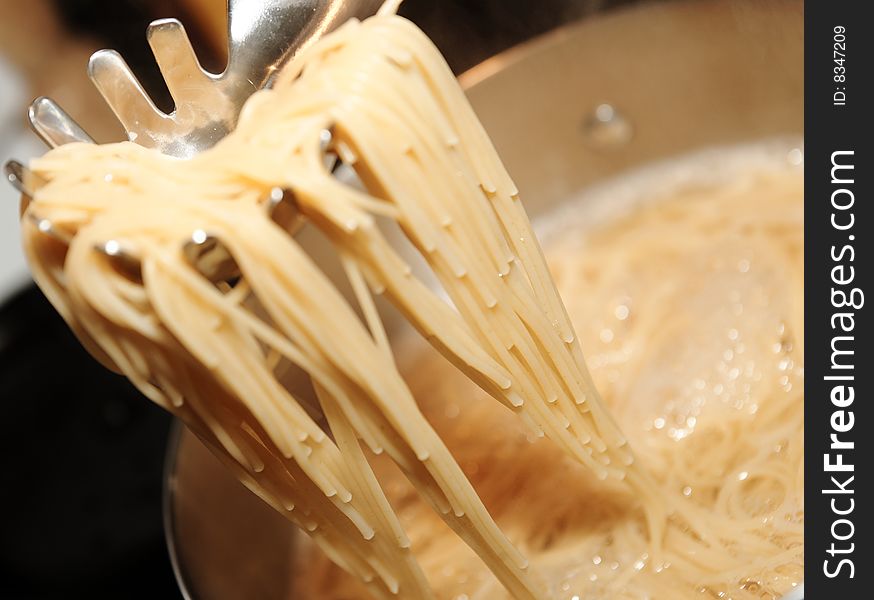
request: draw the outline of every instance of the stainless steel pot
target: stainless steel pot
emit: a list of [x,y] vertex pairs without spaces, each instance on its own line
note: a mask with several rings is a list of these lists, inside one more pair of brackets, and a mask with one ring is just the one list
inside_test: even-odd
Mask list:
[[[487,60],[460,77],[470,98],[517,183],[530,215],[542,215],[593,183],[639,165],[701,148],[785,135],[800,136],[803,128],[803,4],[799,1],[721,1],[701,0],[644,4],[591,18],[568,26]],[[240,486],[192,435],[180,428],[168,450],[165,504],[166,535],[179,582],[186,598],[215,600],[247,598],[292,599],[290,573],[295,534],[291,525]]]

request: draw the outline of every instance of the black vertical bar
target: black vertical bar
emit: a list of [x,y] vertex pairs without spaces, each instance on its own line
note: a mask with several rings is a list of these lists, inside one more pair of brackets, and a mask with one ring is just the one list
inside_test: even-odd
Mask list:
[[868,17],[871,6],[869,2],[812,0],[805,4],[805,529],[805,597],[809,600],[874,598],[874,566],[868,562],[872,540],[870,529],[872,439],[871,414],[872,394],[871,325],[865,294],[873,291],[870,286],[872,225],[870,205],[874,200],[870,111],[874,110],[869,80],[874,74],[874,23]]

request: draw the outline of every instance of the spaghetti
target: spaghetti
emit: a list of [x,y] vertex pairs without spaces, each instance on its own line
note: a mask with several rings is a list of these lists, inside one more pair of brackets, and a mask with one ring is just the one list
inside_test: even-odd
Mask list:
[[[183,161],[130,144],[62,146],[31,164],[41,183],[23,221],[25,247],[37,282],[90,351],[106,365],[125,374],[144,394],[181,418],[255,493],[303,530],[334,563],[355,576],[375,598],[446,596],[429,582],[365,452],[388,457],[433,511],[481,560],[514,599],[556,597],[547,569],[534,571],[518,547],[529,545],[525,535],[501,531],[444,441],[422,413],[397,367],[372,296],[383,293],[450,363],[523,422],[534,438],[545,437],[577,466],[609,486],[634,494],[628,531],[647,541],[654,571],[671,561],[675,570],[725,581],[725,573],[744,572],[748,551],[775,561],[774,544],[752,529],[710,517],[709,510],[654,482],[674,457],[643,467],[596,391],[567,314],[513,184],[448,68],[425,36],[410,23],[389,13],[349,24],[304,50],[281,74],[274,88],[256,93],[245,105],[236,130],[212,149]],[[357,300],[353,306],[268,211],[271,189],[287,189],[300,213],[332,242]],[[183,249],[196,231],[214,236],[232,257],[240,277],[218,282],[206,278]],[[289,363],[309,374],[329,431],[320,427],[295,394],[280,383],[280,370]],[[444,296],[425,285],[385,233],[385,222],[398,225],[440,283]],[[331,130],[333,149],[360,176],[364,191],[338,181],[326,166],[321,140]],[[96,250],[111,239],[138,263],[134,270]],[[729,493],[717,505],[725,515],[745,510],[735,494]],[[35,222],[45,219],[70,242],[44,235]],[[720,458],[706,454],[700,468],[709,470]]]

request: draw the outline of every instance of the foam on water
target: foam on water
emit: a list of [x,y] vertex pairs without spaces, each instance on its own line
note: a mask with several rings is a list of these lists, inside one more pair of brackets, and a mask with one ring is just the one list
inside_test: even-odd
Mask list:
[[794,135],[729,146],[716,146],[649,164],[605,180],[587,188],[552,211],[534,221],[534,227],[539,239],[545,244],[569,232],[578,233],[593,229],[630,212],[642,204],[671,198],[684,189],[714,187],[729,184],[740,177],[756,171],[803,169],[803,139]]

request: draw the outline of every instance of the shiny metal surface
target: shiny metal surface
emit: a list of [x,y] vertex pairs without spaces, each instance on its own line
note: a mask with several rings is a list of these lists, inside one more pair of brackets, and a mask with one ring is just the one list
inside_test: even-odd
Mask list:
[[[199,228],[193,232],[189,240],[184,243],[182,250],[186,260],[206,278],[214,283],[230,281],[240,275],[239,268],[230,252],[220,239]],[[274,187],[269,192],[264,202],[264,208],[268,215],[288,233],[293,236],[304,224],[304,219],[298,212],[292,191]]]
[[[147,29],[147,39],[175,104],[175,110],[168,115],[157,108],[119,53],[113,50],[101,50],[92,55],[88,65],[88,74],[126,131],[130,141],[184,159],[212,146],[231,131],[247,98],[259,89],[269,86],[274,75],[293,55],[349,19],[363,19],[376,13],[384,0],[227,0],[229,53],[227,68],[215,75],[202,69],[182,24],[177,19],[163,19],[152,22]],[[28,108],[28,118],[35,132],[51,148],[71,142],[93,143],[93,139],[55,101],[40,96]],[[123,270],[132,272],[137,269],[135,253],[125,249],[123,240],[109,240],[94,248],[116,262]],[[21,162],[10,160],[3,166],[7,181],[27,198],[33,195],[28,182],[33,176]],[[52,224],[42,218],[40,230],[61,240]],[[211,279],[223,279],[226,273],[207,268],[206,276]],[[271,211],[279,206],[279,200],[268,205]],[[284,215],[285,221],[294,222],[294,215]],[[226,259],[216,269],[228,264]]]
[[203,230],[198,229],[193,232],[191,237],[183,246],[183,254],[188,262],[198,270],[205,277],[212,281],[227,280],[239,275],[239,269],[229,251],[219,239]]
[[178,544],[175,536],[167,536],[168,549],[182,595],[187,600],[258,598],[262,600],[287,600],[291,598],[292,578],[284,576],[296,541],[284,519],[242,487],[204,446],[178,423],[170,437],[166,466],[164,517],[165,528],[191,540],[194,544]]
[[256,1],[228,0],[229,59],[226,69],[221,74],[212,74],[201,68],[182,24],[173,18],[154,21],[148,28],[147,38],[175,104],[175,110],[168,115],[157,109],[120,55],[113,50],[101,50],[92,56],[88,66],[89,75],[133,141],[177,157],[191,156],[213,145],[234,128],[242,105],[252,93],[269,85],[272,77],[292,55],[350,18],[365,18],[375,13],[381,4],[380,0],[262,0]]
[[34,185],[38,180],[38,176],[36,175],[20,162],[14,159],[7,161],[4,165],[4,175],[8,183],[14,187],[21,195],[20,210],[21,215],[29,203]]
[[[526,208],[533,218],[551,212],[582,189],[625,170],[701,148],[786,135],[797,136],[803,131],[803,51],[802,3],[791,1],[700,0],[651,3],[576,23],[490,59],[460,77],[470,99],[520,189]],[[285,520],[242,487],[192,434],[182,428],[168,450],[165,510],[168,542],[185,598],[218,600],[255,597],[282,600],[312,600],[294,594],[293,574],[306,568],[295,564],[295,544],[306,543]],[[307,227],[296,237],[329,273],[329,246]],[[403,330],[389,317],[388,333],[396,337]],[[593,139],[591,129],[608,126]],[[785,600],[802,600],[791,593]]]
[[4,166],[4,174],[8,182],[19,192],[23,194],[27,192],[25,181],[26,174],[28,173],[28,169],[23,164],[16,160],[8,160]]
[[[233,129],[243,104],[252,93],[269,85],[274,74],[296,53],[349,19],[362,19],[375,14],[383,0],[228,0],[228,25],[229,55],[227,67],[219,74],[208,73],[201,67],[182,24],[177,19],[162,19],[151,23],[147,30],[147,39],[175,104],[174,111],[168,114],[158,110],[119,53],[113,50],[101,50],[92,55],[88,65],[88,74],[124,128],[130,140],[177,157],[189,157],[213,145]],[[92,141],[82,128],[54,102],[47,98],[38,98],[30,107],[29,118],[34,130],[51,147],[72,141]]]
[[110,260],[117,271],[124,274],[129,278],[136,281],[142,281],[141,261],[133,248],[129,246],[126,242],[110,239],[108,241],[95,245],[94,250],[104,255]]
[[50,148],[73,142],[93,143],[93,139],[54,101],[46,97],[39,97],[31,105],[28,110],[28,119],[37,134]]
[[[93,139],[54,101],[45,97],[39,97],[30,106],[28,110],[28,118],[34,130],[45,143],[51,148],[64,144],[74,142],[93,143]],[[35,176],[29,169],[17,160],[12,159],[7,161],[4,166],[4,171],[8,182],[22,194],[22,214],[33,194],[32,183]],[[41,231],[48,233],[52,232],[51,224],[45,221],[45,227],[41,227]]]
[[26,218],[30,219],[37,227],[41,234],[48,236],[61,243],[68,244],[71,240],[71,236],[66,232],[55,227],[52,222],[47,219],[41,218],[32,214],[28,214]]

